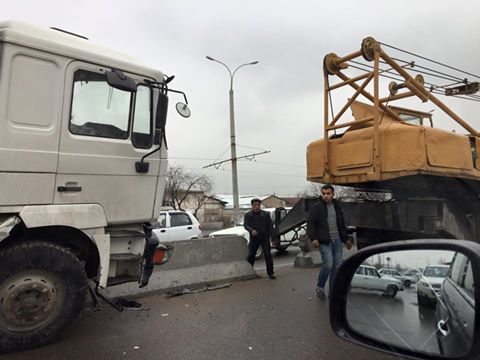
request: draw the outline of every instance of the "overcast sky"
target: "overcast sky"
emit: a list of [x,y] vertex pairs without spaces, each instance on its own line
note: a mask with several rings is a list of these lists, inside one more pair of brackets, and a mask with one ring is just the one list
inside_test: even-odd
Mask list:
[[453,258],[455,252],[451,251],[433,250],[407,250],[405,251],[401,251],[382,253],[380,255],[382,259],[380,261],[379,255],[375,255],[367,259],[366,262],[373,265],[379,262],[383,261],[386,267],[388,267],[388,263],[386,259],[390,257],[390,267],[395,268],[398,264],[403,268],[419,268],[423,269],[428,265],[444,265],[450,262]]
[[[171,163],[184,165],[188,169],[203,171],[214,178],[216,193],[231,193],[231,172],[228,163],[219,170],[201,168],[217,159],[229,159],[228,73],[222,66],[205,59],[206,54],[218,59],[233,67],[258,59],[259,64],[239,69],[234,81],[236,126],[238,148],[237,155],[241,156],[264,150],[272,153],[256,157],[256,161],[239,162],[239,193],[263,195],[274,193],[281,196],[294,195],[306,187],[305,149],[308,143],[323,136],[323,90],[322,59],[329,51],[342,55],[358,50],[364,37],[372,36],[381,41],[478,74],[480,43],[476,37],[480,32],[480,3],[473,1],[349,1],[329,2],[323,1],[198,1],[121,0],[111,1],[87,0],[81,1],[18,0],[2,2],[1,16],[3,20],[12,19],[26,21],[42,26],[54,26],[85,35],[92,41],[134,56],[176,78],[170,88],[185,90],[193,116],[186,120],[176,114],[173,106],[178,99],[171,95],[169,122],[167,128]],[[479,110],[476,102],[470,102],[455,109],[474,126],[480,124],[474,116]],[[334,99],[338,110],[343,100]],[[445,123],[446,128],[453,129],[452,123]],[[425,110],[434,109],[429,104]]]

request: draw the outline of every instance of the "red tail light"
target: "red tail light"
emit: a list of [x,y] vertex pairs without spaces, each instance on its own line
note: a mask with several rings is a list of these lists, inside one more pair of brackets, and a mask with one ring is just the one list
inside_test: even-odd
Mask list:
[[157,248],[155,253],[154,256],[153,261],[154,265],[161,265],[167,263],[170,259],[172,255],[173,251],[173,247],[168,246],[168,247]]

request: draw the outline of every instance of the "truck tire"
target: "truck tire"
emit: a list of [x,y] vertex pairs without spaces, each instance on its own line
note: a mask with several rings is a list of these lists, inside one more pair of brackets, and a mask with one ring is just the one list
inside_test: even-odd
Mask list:
[[0,352],[6,352],[23,350],[47,344],[53,341],[77,316],[84,306],[87,290],[87,278],[83,267],[78,258],[69,250],[57,245],[41,241],[33,241],[15,245],[0,251]]

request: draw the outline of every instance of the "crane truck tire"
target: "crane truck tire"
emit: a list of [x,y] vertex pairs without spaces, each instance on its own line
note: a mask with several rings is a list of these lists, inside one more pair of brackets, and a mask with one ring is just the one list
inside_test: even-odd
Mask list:
[[28,349],[47,344],[54,340],[78,315],[85,303],[87,291],[87,278],[83,267],[78,258],[68,249],[58,245],[42,241],[33,241],[17,244],[0,251],[0,352],[8,352]]

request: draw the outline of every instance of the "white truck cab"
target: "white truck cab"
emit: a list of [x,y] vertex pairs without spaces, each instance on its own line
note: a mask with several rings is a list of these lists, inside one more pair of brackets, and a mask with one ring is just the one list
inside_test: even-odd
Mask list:
[[[101,287],[139,279],[146,246],[142,224],[153,220],[160,211],[167,168],[167,150],[164,134],[169,90],[167,84],[170,80],[160,71],[144,66],[133,58],[95,45],[86,38],[54,29],[45,29],[18,22],[0,22],[0,184],[0,323],[0,352],[27,348],[50,342],[77,315],[85,300],[88,278]],[[185,104],[177,104],[185,115],[189,111]]]

